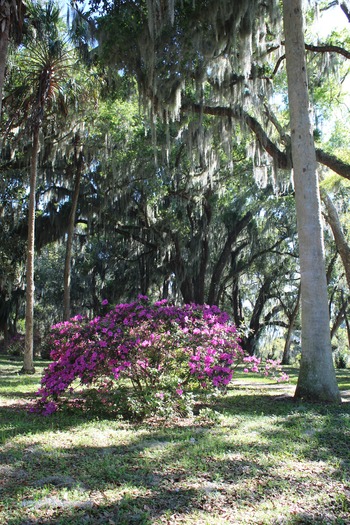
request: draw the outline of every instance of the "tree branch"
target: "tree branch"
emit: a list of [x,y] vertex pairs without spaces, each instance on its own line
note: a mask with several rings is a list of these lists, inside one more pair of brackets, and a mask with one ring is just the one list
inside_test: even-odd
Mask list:
[[232,118],[245,123],[254,133],[261,144],[261,145],[277,163],[279,168],[284,169],[291,168],[291,159],[277,147],[275,143],[270,140],[265,131],[259,122],[241,109],[217,106],[213,107],[209,106],[202,106],[198,104],[194,104],[187,107],[183,107],[184,110],[189,109],[196,113],[203,113],[215,116]]
[[340,54],[341,55],[348,59],[350,58],[350,52],[340,46],[325,44],[314,46],[316,45],[305,44],[305,49],[306,49],[313,52],[318,52],[323,53],[327,52]]
[[[350,58],[350,51],[340,46],[333,45],[329,44],[321,44],[316,46],[309,44],[305,44],[305,49],[309,51],[321,53],[334,53],[339,54],[343,56],[348,59]],[[285,60],[285,53],[278,58],[274,70],[269,78],[273,78],[277,73],[280,66],[283,60]],[[282,40],[281,45],[284,45],[284,42]],[[350,17],[349,21],[350,23]],[[350,16],[350,12],[349,15]]]
[[345,0],[342,2],[340,2],[340,6],[342,10],[346,16],[348,20],[349,24],[350,22],[350,4],[349,0]]
[[[280,150],[276,144],[270,139],[260,123],[253,117],[247,113],[241,108],[234,108],[218,106],[202,106],[198,104],[183,106],[183,110],[192,111],[195,113],[203,113],[214,116],[232,118],[246,124],[249,129],[253,132],[263,148],[274,160],[278,168],[283,169],[292,169],[292,160],[290,155],[285,152]],[[335,156],[317,148],[316,151],[316,161],[328,167],[341,176],[350,180],[350,164],[344,162]]]

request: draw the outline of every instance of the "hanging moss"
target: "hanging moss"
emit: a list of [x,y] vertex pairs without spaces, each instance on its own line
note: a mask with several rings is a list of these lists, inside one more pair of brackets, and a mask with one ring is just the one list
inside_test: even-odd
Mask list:
[[[221,166],[217,148],[213,147],[213,136],[220,136],[226,155],[230,156],[230,119],[215,119],[209,128],[205,126],[202,115],[183,119],[182,109],[191,100],[201,104],[248,107],[257,108],[261,103],[259,97],[269,91],[269,83],[263,73],[263,64],[269,35],[279,19],[277,0],[262,3],[257,0],[221,0],[214,2],[210,0],[115,0],[104,15],[98,19],[98,34],[100,52],[105,63],[129,76],[137,79],[141,100],[149,115],[155,152],[157,139],[156,124],[159,118],[169,126],[172,121],[181,120],[183,133],[192,156],[192,169],[194,177],[198,172],[199,164],[203,182],[207,183]],[[164,153],[165,163],[169,163],[170,137],[169,131]],[[155,154],[156,163],[160,161]]]

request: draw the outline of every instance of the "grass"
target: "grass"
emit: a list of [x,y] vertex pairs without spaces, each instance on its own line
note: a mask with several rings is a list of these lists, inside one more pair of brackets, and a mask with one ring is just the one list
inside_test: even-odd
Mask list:
[[[37,373],[33,376],[21,376],[16,373],[22,364],[0,357],[0,523],[8,525],[153,525],[168,524],[201,525],[245,525],[350,524],[350,403],[334,406],[294,402],[291,398],[297,370],[289,370],[292,380],[290,385],[277,385],[238,373],[232,390],[212,408],[217,412],[191,418],[166,421],[155,418],[140,425],[89,417],[81,413],[59,413],[47,418],[28,413],[25,408],[30,396],[37,388],[44,363],[36,363]],[[341,391],[350,390],[350,371],[340,371],[338,378]]]

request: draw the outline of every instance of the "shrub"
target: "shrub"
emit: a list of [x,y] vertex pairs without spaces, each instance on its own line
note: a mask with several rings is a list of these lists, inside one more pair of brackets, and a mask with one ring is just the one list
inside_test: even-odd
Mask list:
[[335,367],[338,369],[345,369],[348,367],[349,359],[349,352],[343,349],[341,350],[337,350],[334,355],[334,359]]
[[[54,326],[50,335],[52,347],[51,354],[53,361],[45,371],[36,408],[46,415],[54,412],[64,403],[139,419],[152,414],[167,416],[177,413],[186,414],[191,412],[196,396],[200,393],[210,394],[216,391],[224,391],[231,380],[236,366],[245,361],[248,370],[258,371],[259,360],[253,357],[245,357],[240,345],[236,327],[230,323],[228,315],[215,306],[198,305],[173,306],[162,300],[151,305],[146,297],[140,295],[137,302],[117,305],[107,313],[90,321],[80,316]],[[271,361],[264,373],[269,373],[274,367]]]
[[24,335],[19,333],[15,333],[8,341],[5,348],[7,354],[13,356],[18,357],[23,356],[24,348]]

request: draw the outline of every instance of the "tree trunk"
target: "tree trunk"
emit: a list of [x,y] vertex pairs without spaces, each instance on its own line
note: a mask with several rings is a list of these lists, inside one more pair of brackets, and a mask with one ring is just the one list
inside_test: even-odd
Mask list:
[[281,363],[283,365],[290,365],[290,350],[294,328],[295,321],[299,310],[300,304],[301,292],[301,288],[299,284],[298,294],[297,297],[296,302],[289,318],[289,324],[284,348],[283,355]]
[[346,314],[348,306],[348,300],[344,301],[343,296],[342,299],[342,305],[337,314],[335,320],[331,329],[331,341],[336,334],[339,329],[345,320],[345,323],[347,318]]
[[232,229],[228,234],[225,244],[221,253],[218,259],[213,268],[211,280],[208,295],[208,299],[207,301],[209,305],[215,304],[217,305],[219,301],[219,287],[222,275],[223,272],[229,260],[231,253],[233,244],[235,243],[239,235],[243,230],[249,223],[251,221],[252,215],[250,212],[247,212],[242,219],[235,224]]
[[348,340],[348,344],[350,348],[350,325],[347,315],[345,315],[345,321],[347,332]]
[[350,291],[350,247],[348,244],[341,225],[337,211],[330,197],[326,192],[322,192],[321,197],[326,209],[326,219],[330,227],[331,227],[337,249],[341,258],[344,267],[347,283]]
[[192,278],[194,295],[194,302],[197,304],[204,304],[205,300],[205,279],[209,256],[209,243],[207,234],[205,234],[200,244],[200,258],[199,267],[195,276]]
[[209,199],[212,192],[210,189],[206,191],[204,200],[202,206],[202,215],[199,224],[201,239],[199,243],[199,258],[198,265],[192,278],[194,298],[194,302],[198,304],[204,304],[205,300],[205,288],[207,269],[209,257],[209,229],[212,218],[212,211]]
[[272,278],[266,278],[261,287],[255,302],[249,325],[249,331],[248,336],[242,338],[241,344],[243,349],[250,355],[254,355],[255,346],[260,332],[264,325],[261,321],[261,316],[266,302],[270,297],[270,290],[272,282]]
[[11,14],[11,3],[7,0],[0,0],[0,118],[1,120],[2,105],[3,91],[3,87],[6,67],[8,50],[9,41],[9,37]]
[[233,318],[234,322],[237,327],[240,327],[244,320],[242,309],[242,302],[240,294],[239,283],[239,275],[235,274],[233,277],[232,287],[231,302],[232,306]]
[[30,171],[30,187],[28,211],[28,230],[26,276],[26,304],[25,323],[26,327],[25,334],[24,363],[21,372],[25,374],[33,374],[35,371],[33,363],[33,357],[34,353],[33,346],[34,305],[34,266],[35,244],[35,200],[38,156],[39,148],[39,125],[35,125],[33,133],[33,140]]
[[72,197],[72,205],[69,218],[69,222],[67,234],[67,238],[64,271],[64,287],[63,310],[63,320],[68,320],[71,315],[71,305],[70,301],[71,289],[71,270],[72,250],[74,233],[76,213],[79,195],[81,176],[83,164],[83,158],[81,152],[79,158],[76,164],[76,172],[73,196]]
[[291,127],[292,156],[294,172],[295,195],[300,258],[302,337],[302,354],[299,374],[295,397],[317,401],[340,402],[340,397],[332,358],[331,347],[327,290],[319,189],[316,168],[316,158],[312,125],[310,116],[305,53],[302,0],[283,0],[283,7],[287,76]]

